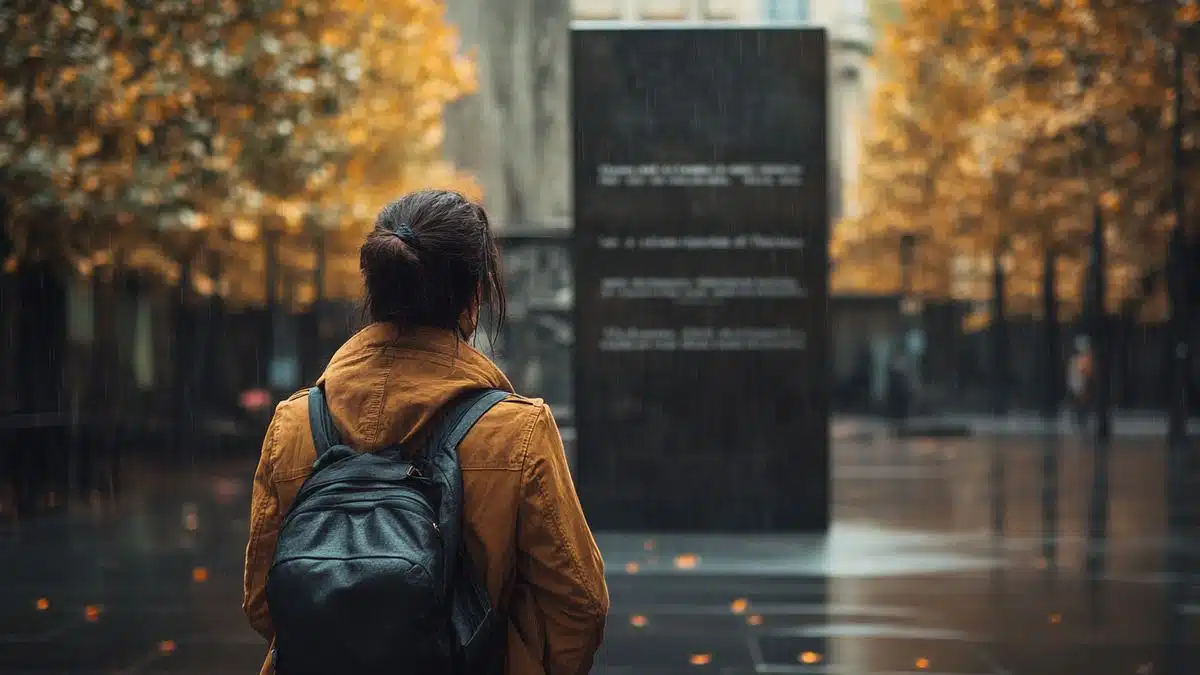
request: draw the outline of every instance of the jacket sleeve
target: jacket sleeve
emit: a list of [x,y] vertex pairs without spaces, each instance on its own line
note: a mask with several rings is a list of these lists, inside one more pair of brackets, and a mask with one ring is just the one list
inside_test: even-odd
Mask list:
[[587,523],[569,471],[560,434],[548,407],[541,406],[527,437],[523,474],[523,491],[518,526],[518,578],[529,585],[544,622],[544,663],[546,675],[581,675],[590,671],[594,656],[602,641],[609,604],[602,557]]
[[275,549],[280,522],[279,511],[279,499],[271,478],[272,466],[278,434],[278,413],[276,413],[266,433],[259,462],[253,480],[250,519],[250,529],[245,558],[243,593],[243,610],[252,628],[270,642],[274,636],[274,627],[270,616],[265,593],[266,577]]

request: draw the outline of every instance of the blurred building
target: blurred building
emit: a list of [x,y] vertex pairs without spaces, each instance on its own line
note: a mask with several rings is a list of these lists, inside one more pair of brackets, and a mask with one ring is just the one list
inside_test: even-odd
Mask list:
[[460,30],[462,49],[475,55],[478,77],[478,92],[452,106],[447,115],[446,147],[449,158],[463,169],[472,172],[483,188],[485,205],[498,230],[567,229],[570,222],[570,159],[568,95],[570,0],[510,0],[506,2],[483,2],[479,0],[448,0],[448,17]]
[[870,22],[876,8],[866,0],[516,0],[506,3],[484,3],[477,0],[448,0],[449,19],[459,26],[464,49],[475,52],[479,78],[478,92],[453,106],[447,118],[447,148],[450,159],[476,175],[484,190],[484,202],[505,241],[504,262],[509,290],[509,325],[499,338],[497,358],[521,391],[543,396],[556,405],[556,415],[569,416],[572,283],[568,242],[571,226],[571,161],[569,93],[569,32],[573,22],[616,27],[667,25],[823,26],[830,34],[830,213],[834,221],[853,211],[860,141],[872,78],[868,65],[874,37]]
[[827,28],[831,37],[830,69],[831,213],[834,220],[853,212],[861,132],[872,78],[868,65],[874,38],[871,18],[881,13],[877,6],[888,6],[887,0],[516,0],[506,3],[485,3],[474,0],[448,0],[448,16],[460,29],[464,49],[476,53],[479,78],[478,93],[455,105],[448,115],[447,148],[450,159],[475,174],[483,187],[485,203],[499,228],[526,231],[533,229],[561,230],[570,228],[570,118],[568,98],[569,31],[572,21],[632,26],[650,24],[816,25]]

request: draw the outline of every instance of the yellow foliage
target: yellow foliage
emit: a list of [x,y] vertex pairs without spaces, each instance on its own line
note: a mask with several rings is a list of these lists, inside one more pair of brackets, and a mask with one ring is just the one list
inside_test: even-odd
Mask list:
[[[349,159],[344,168],[313,187],[312,196],[330,233],[326,244],[331,261],[325,276],[329,295],[356,298],[360,292],[356,251],[380,207],[402,194],[424,187],[455,189],[475,199],[481,196],[477,183],[443,160],[444,110],[447,104],[474,91],[476,84],[473,62],[460,52],[456,30],[446,22],[442,4],[419,0],[357,0],[341,2],[347,18],[338,29],[327,29],[323,39],[356,45],[367,85],[351,107],[333,121],[333,132],[346,139]],[[333,259],[341,257],[350,264],[339,264]]]
[[[1107,229],[1113,299],[1132,293],[1141,272],[1162,262],[1173,165],[1169,148],[1173,101],[1170,45],[1177,39],[1173,3],[1102,3],[1078,0],[1025,4],[900,0],[901,18],[883,27],[876,61],[884,69],[873,97],[860,170],[861,216],[834,229],[834,290],[895,293],[899,282],[899,241],[903,234],[918,238],[913,277],[920,290],[941,297],[961,295],[950,272],[958,259],[985,256],[1000,247],[1014,252],[1009,284],[1015,306],[1035,308],[1045,250],[1054,248],[1070,268],[1081,270],[1059,286],[1068,309],[1077,305],[1093,210],[1101,208]],[[1200,76],[1189,70],[1189,119],[1196,120],[1200,99]],[[1195,1],[1178,10],[1179,20],[1195,20]]]
[[[146,10],[116,0],[93,3],[58,4],[43,14],[30,2],[0,18],[0,167],[7,176],[0,189],[10,207],[8,222],[17,255],[84,255],[89,270],[119,261],[172,274],[162,262],[209,249],[219,251],[236,282],[209,281],[210,291],[255,301],[253,269],[261,270],[262,233],[277,230],[286,250],[311,251],[313,235],[321,231],[329,241],[329,290],[357,294],[356,248],[379,205],[404,192],[424,186],[452,187],[478,197],[477,185],[442,160],[444,106],[474,89],[474,68],[439,2],[428,0],[191,0]],[[289,276],[312,274],[311,256]],[[284,256],[284,266],[299,264],[297,256]],[[105,262],[93,260],[92,251],[105,252]]]
[[[326,165],[309,176],[304,189],[305,202],[280,202],[277,212],[292,233],[282,240],[282,262],[296,267],[301,280],[311,278],[315,262],[311,237],[325,237],[325,296],[355,299],[362,293],[356,253],[378,210],[387,202],[407,192],[424,187],[454,188],[473,198],[481,197],[477,183],[442,160],[444,106],[475,89],[474,64],[459,51],[455,31],[445,21],[443,5],[420,0],[339,0],[333,3],[342,19],[321,29],[320,43],[333,47],[354,45],[362,86],[359,94],[321,130],[343,141],[344,161]],[[258,227],[243,221],[235,229],[242,270],[232,282],[230,292],[248,302],[262,302],[260,270],[264,269]],[[292,301],[303,306],[317,295],[311,283],[303,282]],[[302,221],[318,229],[298,228]]]

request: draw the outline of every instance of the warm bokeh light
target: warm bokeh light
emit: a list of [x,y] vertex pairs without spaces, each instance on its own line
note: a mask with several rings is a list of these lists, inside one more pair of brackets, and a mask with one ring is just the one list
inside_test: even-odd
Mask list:
[[675,558],[674,563],[675,567],[679,569],[694,569],[699,563],[698,557],[692,554],[683,554]]
[[703,653],[697,653],[690,656],[689,662],[693,665],[708,665],[711,661],[711,654]]
[[648,622],[646,617],[642,615],[635,615],[631,617],[630,622],[631,625],[637,628],[642,628],[646,626]]
[[637,574],[641,566],[636,562],[631,561],[626,563],[625,568],[626,573],[631,574]]
[[89,605],[84,608],[84,615],[86,620],[90,622],[98,621],[100,614],[100,607],[93,605]]
[[819,663],[823,658],[821,654],[813,651],[805,651],[798,655],[798,660],[802,663],[810,665]]
[[38,598],[35,603],[36,609],[40,611],[44,611],[48,610],[50,606],[48,598]]
[[202,583],[207,581],[209,577],[209,571],[204,567],[195,567],[192,571],[192,580],[197,583]]
[[745,612],[749,603],[745,598],[738,598],[733,601],[730,606],[731,611],[735,614],[741,614]]
[[1060,624],[1062,620],[1062,616],[1058,613],[1054,613],[1049,616],[1049,620],[1051,624]]
[[930,662],[928,658],[920,657],[915,662],[915,667],[920,670],[927,670],[930,666]]
[[757,614],[747,616],[747,624],[753,626],[757,626],[762,625],[764,620],[762,616]]
[[160,653],[165,654],[171,654],[175,652],[177,646],[174,640],[164,640],[159,643],[158,648]]

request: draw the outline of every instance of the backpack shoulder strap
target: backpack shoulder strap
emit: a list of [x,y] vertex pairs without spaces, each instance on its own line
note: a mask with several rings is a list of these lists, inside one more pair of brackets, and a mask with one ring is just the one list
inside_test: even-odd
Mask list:
[[[432,472],[431,478],[440,490],[441,497],[438,506],[438,523],[443,535],[444,554],[448,569],[455,570],[460,557],[462,513],[463,509],[463,485],[457,450],[459,444],[471,429],[486,412],[508,397],[508,393],[501,390],[488,389],[469,393],[461,397],[448,407],[438,430],[430,438],[425,447],[425,458]],[[447,575],[447,587],[454,575]]]
[[309,389],[308,399],[309,423],[318,461],[333,447],[341,444],[339,436],[331,415],[327,407],[323,390],[320,386],[315,386]]
[[498,403],[506,399],[510,394],[501,390],[491,389],[467,395],[451,412],[442,429],[440,443],[456,449],[465,437],[482,416]]

